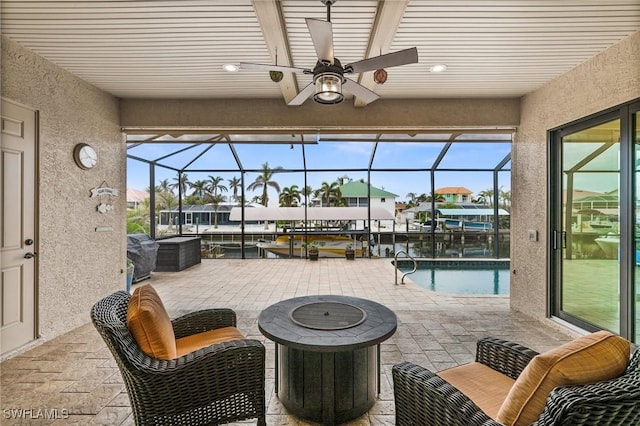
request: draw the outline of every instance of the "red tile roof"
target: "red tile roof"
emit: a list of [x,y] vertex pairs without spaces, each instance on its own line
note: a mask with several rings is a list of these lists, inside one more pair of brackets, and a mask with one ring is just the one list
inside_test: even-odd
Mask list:
[[463,187],[445,187],[434,190],[436,191],[434,193],[443,195],[448,194],[464,194],[468,195],[473,193],[468,189]]

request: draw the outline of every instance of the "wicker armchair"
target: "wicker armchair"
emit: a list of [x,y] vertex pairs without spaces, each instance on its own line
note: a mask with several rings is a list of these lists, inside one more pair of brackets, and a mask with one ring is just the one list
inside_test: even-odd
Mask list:
[[[640,350],[636,350],[623,376],[604,382],[578,386],[556,387],[548,398],[544,411],[533,425],[537,426],[550,425],[640,425]],[[405,362],[397,365],[392,368],[396,414],[396,425],[432,426],[500,426],[501,424],[488,416],[464,394],[434,373],[415,364]],[[486,338],[478,341],[476,361],[514,379],[518,377],[524,368],[537,352],[515,343],[493,338]]]
[[[259,341],[247,339],[215,344],[173,360],[161,360],[150,357],[141,351],[125,324],[130,293],[119,291],[97,302],[91,310],[92,321],[116,359],[127,389],[136,425],[204,425],[225,423],[258,417],[258,425],[265,425],[265,348]],[[231,309],[210,309],[187,314],[172,321],[176,338],[222,327],[236,325],[236,315]]]

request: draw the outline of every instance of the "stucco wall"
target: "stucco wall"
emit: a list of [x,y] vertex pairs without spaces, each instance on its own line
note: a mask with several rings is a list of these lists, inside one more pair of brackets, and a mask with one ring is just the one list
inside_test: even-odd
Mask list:
[[[572,121],[640,97],[640,32],[637,32],[597,56],[547,84],[538,90],[524,97],[521,104],[521,121],[512,150],[512,192],[511,303],[513,308],[538,318],[545,317],[548,295],[547,268],[550,256],[546,229],[548,220],[547,201],[548,152],[547,131]],[[529,229],[539,230],[539,242],[529,242],[527,233]]]
[[519,122],[519,98],[488,99],[407,99],[403,100],[381,99],[363,108],[354,108],[351,102],[328,106],[309,101],[299,107],[289,107],[280,99],[218,99],[204,100],[122,99],[121,104],[121,122],[123,126],[162,127],[204,126],[216,129],[259,128],[281,128],[291,132],[297,129],[309,129],[326,131],[352,129],[390,128],[461,127],[515,127]]
[[[119,127],[119,103],[117,99],[99,90],[3,36],[2,41],[1,89],[3,97],[39,111],[39,222],[38,226],[39,314],[40,335],[46,340],[88,322],[90,308],[97,299],[104,295],[124,287],[124,276],[121,271],[125,265],[126,253],[125,147]],[[93,170],[82,170],[75,165],[72,156],[74,146],[81,142],[90,143],[99,153],[99,163]],[[122,195],[111,200],[114,210],[106,214],[97,213],[98,198],[90,198],[90,189],[104,183],[119,190]],[[96,232],[95,227],[113,227],[112,232]]]

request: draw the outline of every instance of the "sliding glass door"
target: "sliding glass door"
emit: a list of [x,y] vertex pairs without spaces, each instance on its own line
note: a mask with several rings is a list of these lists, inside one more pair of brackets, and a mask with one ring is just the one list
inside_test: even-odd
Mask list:
[[632,120],[631,131],[633,143],[633,149],[634,155],[632,159],[633,169],[633,195],[632,204],[634,208],[633,215],[634,220],[632,230],[633,238],[631,239],[633,248],[632,251],[634,258],[632,263],[636,266],[632,267],[635,272],[634,277],[634,287],[630,292],[633,296],[632,309],[635,327],[635,343],[640,342],[640,315],[637,314],[640,312],[640,274],[638,273],[640,262],[640,191],[639,187],[640,179],[640,113],[638,109],[640,106],[636,105],[636,109],[633,111]]
[[637,128],[638,112],[629,105],[551,132],[552,160],[550,209],[551,215],[551,286],[552,290],[551,313],[586,330],[606,329],[638,342],[637,312],[640,304],[636,274],[637,262],[636,239],[640,222],[638,214],[638,191],[636,183],[640,172],[637,161],[639,150]]
[[562,177],[562,218],[560,231],[555,234],[556,244],[562,255],[562,291],[560,295],[561,316],[575,317],[599,327],[619,332],[619,284],[618,263],[619,231],[619,171],[619,131],[620,123],[617,119],[598,124],[561,136]]

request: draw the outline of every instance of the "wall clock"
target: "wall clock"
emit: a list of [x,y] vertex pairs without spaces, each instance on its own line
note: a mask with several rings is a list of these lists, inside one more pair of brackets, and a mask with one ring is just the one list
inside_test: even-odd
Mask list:
[[73,154],[74,160],[79,167],[86,170],[90,169],[97,165],[98,158],[97,153],[94,148],[89,145],[85,143],[78,143],[74,148]]

